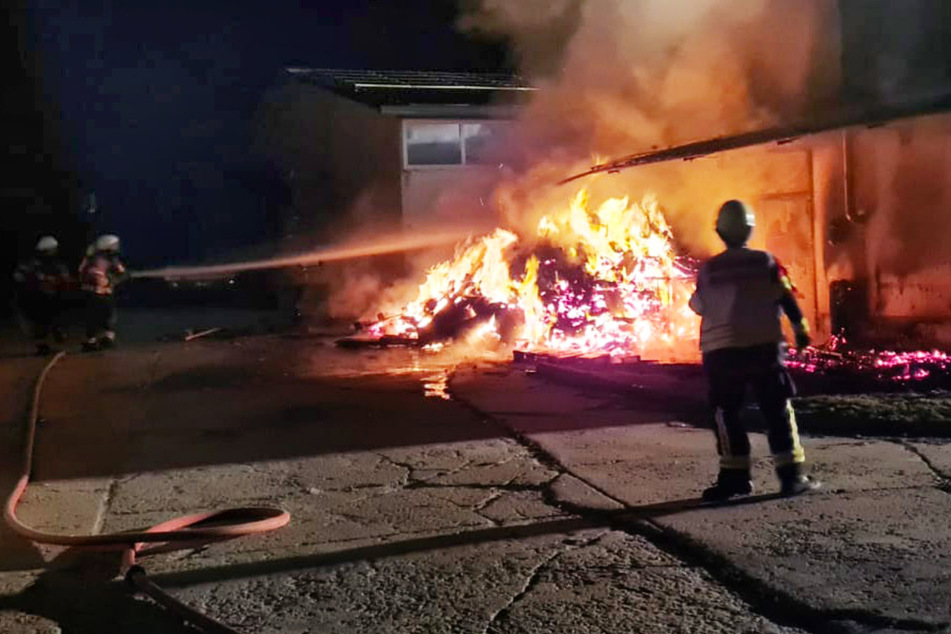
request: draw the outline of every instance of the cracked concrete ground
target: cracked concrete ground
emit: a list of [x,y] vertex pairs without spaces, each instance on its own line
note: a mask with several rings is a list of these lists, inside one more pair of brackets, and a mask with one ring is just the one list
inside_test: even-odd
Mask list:
[[[53,371],[46,388],[35,475],[20,512],[29,524],[55,532],[110,532],[145,527],[180,514],[244,505],[276,505],[291,511],[292,523],[281,531],[154,556],[143,562],[153,578],[176,596],[231,626],[249,632],[835,632],[935,631],[947,626],[947,496],[943,489],[951,458],[944,444],[812,438],[807,445],[829,492],[808,498],[699,509],[694,498],[715,470],[708,434],[676,425],[662,409],[550,385],[502,364],[465,364],[406,351],[343,353],[319,342],[264,337],[224,342],[143,346],[101,355],[70,357]],[[108,553],[83,553],[29,544],[0,528],[0,632],[192,632],[152,602],[135,597],[116,579],[117,561]],[[8,489],[18,424],[36,359],[0,360],[3,466],[0,482]],[[758,465],[758,485],[770,486],[766,462]]]
[[756,486],[766,493],[748,503],[712,508],[683,507],[650,513],[651,505],[695,498],[703,484],[715,478],[716,464],[709,432],[680,426],[653,411],[630,412],[624,421],[615,409],[579,408],[540,420],[511,411],[508,402],[498,403],[494,393],[499,389],[521,394],[520,407],[529,412],[534,401],[547,408],[547,386],[515,369],[489,375],[472,366],[455,374],[454,393],[507,426],[583,481],[626,509],[648,509],[636,522],[642,530],[659,534],[655,541],[712,570],[751,603],[771,615],[792,617],[792,622],[814,631],[946,631],[951,623],[951,612],[945,597],[951,587],[951,532],[942,527],[951,508],[947,469],[951,464],[951,443],[937,440],[806,438],[804,442],[813,473],[826,484],[819,492],[796,500],[767,495],[776,490],[764,436],[753,434]]

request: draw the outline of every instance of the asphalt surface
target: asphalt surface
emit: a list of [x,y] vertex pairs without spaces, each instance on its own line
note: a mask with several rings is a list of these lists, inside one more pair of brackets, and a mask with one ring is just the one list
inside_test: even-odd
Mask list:
[[[153,556],[142,562],[154,580],[184,601],[244,632],[749,632],[951,632],[950,445],[934,439],[807,437],[807,455],[825,488],[799,499],[777,499],[763,437],[755,435],[757,495],[731,506],[703,507],[696,498],[716,473],[712,435],[679,422],[677,405],[551,382],[501,360],[467,361],[409,351],[339,351],[323,340],[264,337],[137,345],[105,353],[69,356],[53,371],[45,388],[34,478],[20,513],[31,525],[51,531],[106,532],[145,527],[176,515],[235,506],[278,505],[291,511],[292,523],[280,531]],[[0,527],[0,633],[193,632],[188,625],[125,588],[113,553],[79,552],[29,544]],[[43,361],[18,356],[0,360],[0,486],[9,490],[29,384]]]

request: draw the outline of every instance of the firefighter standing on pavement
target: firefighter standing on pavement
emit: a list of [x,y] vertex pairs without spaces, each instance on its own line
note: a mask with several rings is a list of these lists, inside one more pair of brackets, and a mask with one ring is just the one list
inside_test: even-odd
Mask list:
[[752,492],[750,442],[741,415],[746,386],[751,387],[768,426],[768,440],[783,495],[796,495],[818,487],[818,483],[803,473],[804,456],[790,399],[796,391],[784,364],[785,348],[781,326],[781,313],[785,313],[793,326],[797,348],[810,345],[809,328],[796,299],[788,275],[771,254],[746,247],[756,220],[752,209],[741,201],[731,200],[721,205],[716,222],[716,231],[728,249],[704,263],[698,275],[697,287],[688,305],[702,318],[700,344],[714,418],[720,464],[718,481],[702,493],[704,501],[719,501]]
[[107,234],[99,237],[90,248],[80,266],[79,273],[80,282],[85,298],[86,339],[83,344],[83,351],[89,351],[109,347],[114,344],[116,336],[115,330],[117,314],[114,296],[114,288],[124,277],[126,273],[125,267],[119,258],[120,242],[118,236]]
[[29,324],[36,347],[37,354],[45,355],[52,351],[48,339],[51,335],[55,342],[59,343],[65,340],[60,323],[63,306],[63,294],[70,283],[68,269],[58,256],[58,242],[53,236],[42,236],[37,243],[32,257],[18,266],[14,273],[14,279],[16,286],[16,303],[20,312]]

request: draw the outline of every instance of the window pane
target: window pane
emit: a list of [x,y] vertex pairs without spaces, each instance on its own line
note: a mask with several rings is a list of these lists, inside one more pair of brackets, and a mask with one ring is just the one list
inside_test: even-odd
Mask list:
[[498,142],[504,134],[506,129],[506,124],[497,122],[489,123],[472,123],[463,125],[463,133],[466,152],[466,163],[478,164],[495,163],[498,159],[497,150]]
[[408,165],[458,165],[462,163],[462,154],[459,124],[427,123],[406,123],[406,152]]

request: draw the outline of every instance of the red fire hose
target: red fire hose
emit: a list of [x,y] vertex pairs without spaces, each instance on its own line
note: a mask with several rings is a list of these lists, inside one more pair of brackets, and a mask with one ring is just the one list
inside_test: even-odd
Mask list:
[[[122,568],[126,573],[126,577],[137,589],[206,632],[236,634],[236,631],[208,617],[173,598],[150,580],[141,566],[136,565],[136,555],[169,550],[169,544],[183,546],[225,540],[245,535],[267,532],[283,527],[290,521],[290,514],[282,509],[267,507],[247,507],[185,516],[166,521],[143,531],[93,535],[62,535],[42,532],[23,524],[16,515],[17,507],[30,481],[41,392],[45,380],[51,369],[66,354],[60,351],[45,365],[35,381],[28,417],[21,472],[17,485],[7,499],[4,508],[4,519],[14,532],[34,542],[64,546],[122,550]],[[145,549],[147,543],[165,545]]]

